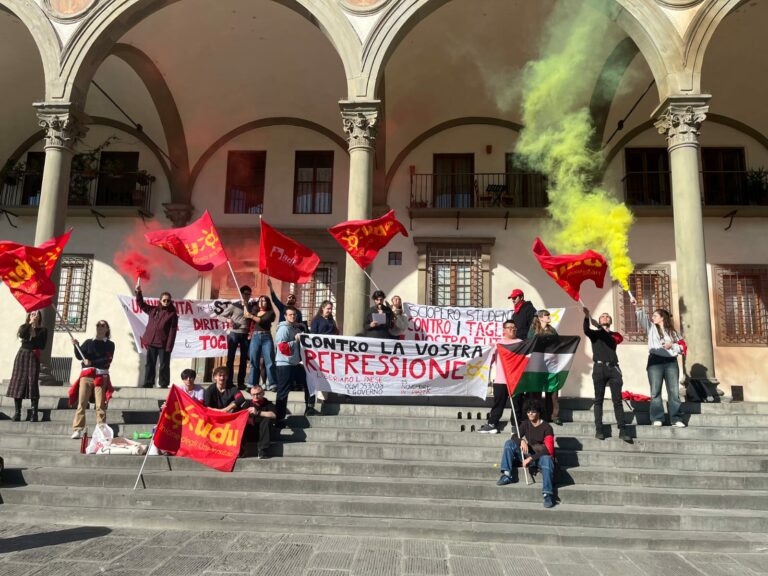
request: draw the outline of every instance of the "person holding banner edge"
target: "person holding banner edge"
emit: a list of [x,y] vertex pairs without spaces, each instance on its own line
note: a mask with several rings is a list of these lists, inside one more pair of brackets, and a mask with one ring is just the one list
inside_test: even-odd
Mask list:
[[147,304],[143,298],[141,286],[138,282],[134,290],[138,307],[148,316],[148,322],[141,340],[142,345],[146,347],[147,355],[143,388],[154,388],[157,364],[159,359],[159,386],[166,389],[170,384],[170,357],[174,347],[178,324],[178,315],[170,292],[161,292],[159,305],[155,306]]
[[[594,413],[595,429],[595,437],[600,440],[605,440],[603,421],[603,404],[606,386],[610,388],[614,412],[619,432],[619,438],[625,442],[632,443],[632,439],[626,433],[622,400],[622,394],[623,378],[616,351],[617,346],[624,340],[620,333],[611,331],[612,317],[607,313],[602,313],[597,322],[591,320],[589,308],[583,307],[584,314],[583,331],[592,343],[592,348],[594,365],[592,375],[595,393]],[[596,326],[596,330],[591,327],[592,323]]]
[[[528,338],[547,336],[557,336],[557,331],[551,324],[551,313],[547,310],[543,309],[536,312],[536,316],[532,324],[528,333]],[[561,427],[562,423],[559,414],[559,391],[553,392],[545,392],[544,411],[545,409],[545,419]]]
[[278,427],[283,427],[287,411],[288,396],[290,392],[292,383],[296,382],[301,385],[304,390],[306,410],[305,408],[305,416],[320,414],[315,409],[315,396],[309,394],[304,366],[301,363],[301,359],[299,339],[303,331],[303,326],[297,322],[296,308],[292,306],[285,306],[285,321],[279,324],[276,335],[277,350],[276,357],[276,366],[278,388],[276,400]]

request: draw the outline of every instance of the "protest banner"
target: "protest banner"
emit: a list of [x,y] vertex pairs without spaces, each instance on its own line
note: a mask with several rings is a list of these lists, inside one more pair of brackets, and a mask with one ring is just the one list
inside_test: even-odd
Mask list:
[[[216,318],[230,305],[230,300],[197,300],[186,299],[174,301],[178,316],[178,330],[171,358],[197,358],[227,356],[227,321]],[[147,327],[148,317],[138,306],[134,297],[119,295],[118,299],[131,327],[137,350],[142,354],[145,350],[139,340]],[[145,302],[150,305],[159,305],[158,298],[144,297]]]
[[[449,307],[433,306],[409,303],[404,303],[404,312],[408,319],[408,328],[405,335],[406,340],[421,340],[465,344],[493,345],[502,336],[503,322],[512,318],[514,311],[509,308],[497,309],[491,308]],[[566,308],[546,308],[550,311],[552,320],[551,325],[556,329],[560,325]]]
[[494,350],[491,346],[377,339],[321,335],[301,334],[301,352],[310,391],[326,391],[355,396],[473,396],[485,399],[490,377],[490,367]]
[[154,445],[161,450],[170,452],[179,457],[186,457],[221,471],[231,472],[238,456],[244,430],[250,414],[246,411],[232,413],[206,408],[203,404],[191,398],[176,386],[171,386],[153,438]]

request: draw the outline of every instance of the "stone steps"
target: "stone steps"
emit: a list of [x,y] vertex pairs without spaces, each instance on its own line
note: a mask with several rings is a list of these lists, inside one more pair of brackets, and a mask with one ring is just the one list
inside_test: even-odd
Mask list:
[[[11,422],[8,398],[0,402],[0,453],[6,458],[7,481],[17,485],[0,487],[0,514],[9,519],[61,518],[70,523],[95,523],[118,526],[178,528],[189,522],[203,522],[208,529],[226,526],[228,530],[251,530],[256,523],[273,521],[291,531],[432,537],[505,542],[522,534],[539,544],[614,546],[624,548],[675,549],[685,540],[690,550],[709,550],[716,544],[726,551],[758,550],[768,527],[768,404],[685,405],[690,428],[628,426],[635,442],[631,446],[614,438],[595,440],[589,401],[563,399],[565,426],[554,426],[561,470],[559,492],[560,504],[550,511],[541,508],[541,484],[497,487],[498,463],[506,434],[487,435],[469,431],[484,424],[488,405],[472,399],[432,399],[411,405],[384,399],[385,403],[365,404],[360,401],[318,404],[323,416],[303,417],[303,394],[291,393],[289,427],[274,436],[270,460],[240,459],[233,474],[219,473],[187,459],[149,457],[142,488],[131,490],[142,459],[128,456],[80,456],[79,442],[68,438],[74,410],[62,408],[64,389],[48,389],[40,403],[48,403],[44,422]],[[123,436],[152,429],[166,391],[122,388],[109,406],[108,420]],[[640,421],[648,417],[641,404],[633,418]],[[612,420],[612,407],[605,403],[605,423]],[[92,430],[93,414],[87,415]]]
[[[277,473],[289,475],[315,476],[328,475],[399,478],[425,478],[479,480],[495,480],[498,476],[497,463],[476,463],[393,460],[371,460],[303,457],[299,458],[283,457],[260,461],[250,458],[237,460],[235,472],[260,473]],[[639,486],[725,490],[768,490],[768,475],[754,472],[731,473],[670,470],[623,469],[580,466],[576,467],[562,467],[562,481],[567,484],[622,486]],[[76,468],[80,470],[112,470],[137,469],[136,459],[122,456],[89,456],[72,453],[33,451],[18,449],[4,449],[6,464],[9,468],[38,468],[43,467]],[[207,467],[192,460],[171,458],[170,463],[161,457],[149,457],[146,470],[168,470],[169,466],[175,471],[210,471]]]
[[142,528],[150,525],[158,529],[177,529],[181,526],[205,526],[208,530],[252,533],[255,526],[280,526],[282,530],[293,533],[331,534],[339,535],[459,540],[473,542],[513,542],[521,544],[580,547],[611,547],[624,550],[628,549],[709,552],[714,549],[736,552],[756,552],[764,549],[765,541],[763,534],[724,532],[676,531],[673,538],[662,538],[657,530],[571,527],[562,526],[555,529],[546,525],[524,525],[511,522],[500,524],[477,522],[454,522],[448,521],[345,517],[269,514],[248,514],[235,511],[226,513],[182,510],[166,510],[160,515],[156,511],[138,509],[113,511],[96,508],[41,507],[33,505],[5,504],[3,508],[4,517],[10,521],[49,522],[51,517],[60,518],[60,523],[81,526],[100,526],[105,524],[130,528]]

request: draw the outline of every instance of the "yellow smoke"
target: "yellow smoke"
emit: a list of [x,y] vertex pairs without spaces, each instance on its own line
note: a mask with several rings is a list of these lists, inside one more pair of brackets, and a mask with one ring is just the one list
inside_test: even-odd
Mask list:
[[626,290],[633,265],[628,255],[628,233],[634,218],[628,208],[605,190],[594,184],[603,160],[601,153],[589,148],[594,129],[588,109],[583,103],[588,101],[604,57],[597,49],[601,39],[607,37],[610,21],[603,12],[581,2],[559,2],[548,27],[548,37],[540,59],[529,63],[524,71],[522,111],[524,128],[515,150],[531,169],[544,173],[548,176],[549,212],[553,223],[545,236],[555,252],[568,253],[593,249],[607,256],[611,276]]

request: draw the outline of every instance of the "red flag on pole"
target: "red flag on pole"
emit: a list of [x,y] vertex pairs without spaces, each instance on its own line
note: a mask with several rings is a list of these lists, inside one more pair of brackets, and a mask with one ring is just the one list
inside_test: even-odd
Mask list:
[[200,219],[185,227],[150,232],[145,234],[145,238],[150,244],[159,247],[176,256],[198,271],[209,271],[226,262],[227,256],[214,225],[207,210]]
[[54,238],[36,247],[28,246],[8,241],[0,242],[0,277],[8,286],[12,294],[27,312],[43,309],[50,305],[56,292],[56,287],[49,278],[71,234],[71,230],[59,237]]
[[577,255],[568,255],[552,256],[540,239],[536,238],[533,247],[533,252],[542,267],[547,273],[559,285],[577,302],[580,298],[579,291],[582,283],[586,280],[592,280],[598,288],[602,288],[607,268],[606,260],[602,255],[594,251],[589,250]]
[[161,414],[153,440],[158,449],[173,453],[179,457],[187,457],[210,467],[226,472],[231,472],[237,459],[249,415],[248,411],[230,413],[210,409],[181,391],[174,385],[170,389],[165,406]]
[[408,233],[404,226],[395,217],[394,210],[390,210],[387,214],[377,219],[352,221],[343,222],[329,229],[330,234],[334,237],[363,270],[367,268],[373,261],[381,249],[385,247],[394,236],[401,233],[408,238]]
[[261,219],[259,271],[282,281],[302,284],[311,281],[316,268],[320,262],[319,256],[312,250],[277,231]]

